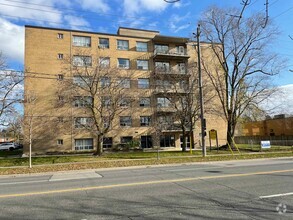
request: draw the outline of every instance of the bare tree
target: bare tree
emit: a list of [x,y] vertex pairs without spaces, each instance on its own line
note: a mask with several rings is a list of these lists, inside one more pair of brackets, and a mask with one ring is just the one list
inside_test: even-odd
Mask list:
[[14,112],[14,108],[16,103],[20,103],[22,100],[22,95],[21,86],[20,86],[23,80],[23,76],[20,72],[11,70],[7,70],[6,60],[5,59],[1,51],[0,53],[0,124],[6,126],[8,125],[7,119],[8,115],[13,113]]
[[240,10],[236,9],[223,9],[216,7],[210,7],[201,17],[200,22],[202,31],[201,35],[204,40],[210,43],[213,54],[203,54],[202,59],[203,69],[211,81],[219,99],[227,124],[227,143],[233,145],[233,140],[235,128],[239,119],[248,108],[256,107],[274,91],[269,89],[270,85],[271,76],[278,74],[283,65],[283,61],[279,59],[277,55],[270,51],[274,39],[279,33],[274,25],[268,20],[266,28],[262,28],[263,18],[263,14],[255,14],[246,18],[242,16],[241,20],[229,15],[234,14],[240,14]]
[[[191,137],[191,145],[194,146],[193,133],[200,116],[199,89],[198,84],[198,80],[197,63],[181,63],[177,69],[167,69],[160,73],[159,69],[156,70],[156,76],[155,89],[160,96],[160,97],[164,96],[167,100],[168,104],[172,110],[164,115],[160,115],[165,119],[160,121],[160,118],[157,118],[160,126],[155,126],[158,128],[163,125],[165,130],[179,130],[182,132],[183,142],[182,151],[186,151],[187,145],[186,141],[186,137]],[[213,96],[208,88],[208,84],[209,83],[205,82],[204,88],[206,111],[211,111],[209,104]],[[167,70],[168,74],[165,73]]]
[[65,63],[64,73],[65,77],[62,89],[60,91],[67,99],[71,103],[82,106],[86,111],[82,119],[76,115],[73,120],[76,128],[81,128],[90,132],[97,141],[97,149],[96,154],[101,156],[103,149],[103,140],[107,133],[114,127],[120,113],[130,106],[133,100],[133,97],[129,97],[127,90],[131,85],[130,71],[127,66],[122,64],[117,68],[110,67],[109,58],[105,57],[98,60],[92,60],[92,56],[81,51],[79,51],[75,56],[68,59]]

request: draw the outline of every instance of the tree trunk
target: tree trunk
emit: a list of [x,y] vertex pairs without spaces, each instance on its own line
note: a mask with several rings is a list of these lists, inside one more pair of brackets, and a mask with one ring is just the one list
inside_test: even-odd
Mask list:
[[103,152],[103,135],[98,135],[97,142],[97,149],[95,153],[95,155],[101,156]]
[[182,131],[183,141],[182,148],[182,152],[186,152],[186,133],[184,128]]
[[227,134],[227,143],[233,150],[234,148],[234,140],[233,142],[234,134],[234,128],[232,123],[232,119],[231,121],[229,120],[228,119]]

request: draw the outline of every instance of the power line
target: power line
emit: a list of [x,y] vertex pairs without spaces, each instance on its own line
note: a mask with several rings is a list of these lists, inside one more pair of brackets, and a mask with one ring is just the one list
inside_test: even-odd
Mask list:
[[284,14],[293,9],[293,6],[288,9],[284,11],[277,15],[278,16],[273,17],[273,19],[277,19],[275,18],[279,17]]
[[[1,0],[3,1],[19,3],[29,5],[41,6],[42,7],[49,8],[53,9],[70,11],[80,13],[88,13],[87,11],[81,10],[77,10],[70,8],[58,7],[54,7],[50,5],[39,4],[35,3],[30,3],[21,1],[9,0]],[[138,19],[147,19],[144,17],[126,16],[121,16],[121,14],[114,14],[106,13],[98,12],[100,13],[90,12],[99,15],[104,15],[116,17],[132,18],[137,20]],[[8,6],[22,7],[23,6],[11,5],[5,4]],[[33,8],[29,8],[29,9],[38,10],[38,9]],[[49,12],[55,13],[54,11],[46,11]]]

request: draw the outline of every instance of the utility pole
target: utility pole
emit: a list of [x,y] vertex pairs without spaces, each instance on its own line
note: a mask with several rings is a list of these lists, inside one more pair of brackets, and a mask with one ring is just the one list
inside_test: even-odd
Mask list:
[[202,84],[201,65],[201,59],[200,40],[200,26],[198,23],[197,31],[197,35],[196,33],[197,39],[197,46],[198,64],[198,68],[199,86],[200,106],[200,110],[201,128],[201,135],[202,153],[203,157],[207,156],[206,155],[205,139],[206,131],[206,121],[204,117],[204,113],[203,98]]

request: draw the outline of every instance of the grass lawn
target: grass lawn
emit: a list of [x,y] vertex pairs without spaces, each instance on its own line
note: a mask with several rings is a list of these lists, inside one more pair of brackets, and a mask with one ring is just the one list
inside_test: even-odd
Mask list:
[[[119,167],[139,166],[146,165],[171,164],[182,163],[217,161],[233,160],[266,158],[281,157],[288,157],[293,156],[292,151],[286,151],[282,152],[273,152],[231,155],[211,155],[204,158],[198,155],[190,157],[188,152],[185,156],[178,152],[174,152],[174,154],[167,152],[161,153],[159,161],[155,158],[153,153],[148,153],[149,157],[136,159],[129,159],[129,157],[134,157],[139,155],[142,153],[118,153],[120,159],[116,154],[116,158],[111,157],[109,154],[102,157],[86,156],[67,156],[57,157],[59,156],[33,158],[33,168],[28,168],[28,158],[20,158],[4,159],[0,160],[0,175],[15,174],[41,173],[46,172],[53,172],[71,170],[94,169],[100,168]],[[11,166],[13,165],[17,165],[21,167],[8,168],[7,166]],[[171,157],[163,155],[175,155],[182,155],[176,157],[174,156]],[[130,160],[121,159],[122,156]],[[43,165],[35,166],[38,164],[42,164]],[[80,162],[82,163],[75,163]]]
[[[135,160],[139,161],[146,160],[157,160],[157,152],[107,152],[109,153],[104,153],[104,155],[100,157],[93,156],[89,154],[81,155],[70,155],[35,157],[32,158],[32,165],[50,165],[54,164],[77,163],[93,163],[122,160]],[[191,155],[189,151],[185,152],[177,151],[169,151],[159,152],[159,156],[160,160],[165,159],[172,160],[176,161],[189,158],[198,158],[202,159],[201,154],[203,153],[199,150],[195,150]],[[0,160],[0,167],[24,166],[28,166],[29,158],[5,158]],[[264,157],[263,154],[269,157],[275,157],[280,156],[282,152],[288,156],[293,156],[291,147],[283,148],[281,152],[279,147],[273,147],[267,150],[263,150],[259,156],[260,157]],[[225,159],[223,157],[231,157],[235,156],[239,153],[235,150],[232,155],[229,150],[219,150],[213,149],[211,152],[208,147],[207,152],[208,157],[211,156],[217,160]],[[244,146],[238,146],[240,150],[242,157],[247,158],[251,157],[255,158],[255,156],[250,156],[256,149],[251,149]],[[21,152],[13,151],[3,151],[2,153],[8,156],[14,153],[14,155]],[[228,154],[227,156],[222,154]]]

